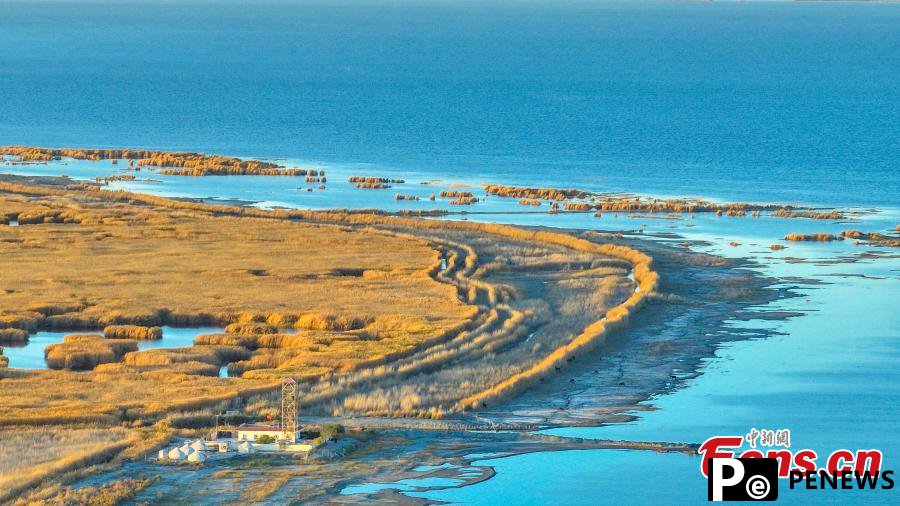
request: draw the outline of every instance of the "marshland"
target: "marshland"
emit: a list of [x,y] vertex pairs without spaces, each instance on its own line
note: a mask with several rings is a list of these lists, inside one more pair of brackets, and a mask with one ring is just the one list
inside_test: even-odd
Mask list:
[[[279,211],[212,205],[109,190],[64,179],[7,177],[0,184],[0,213],[19,225],[0,228],[3,344],[14,346],[43,331],[70,331],[60,342],[45,347],[46,370],[4,369],[0,374],[0,426],[12,432],[23,426],[67,433],[70,427],[122,427],[128,437],[142,439],[138,447],[121,444],[68,459],[7,490],[5,500],[86,460],[115,460],[153,446],[138,435],[151,432],[163,445],[179,427],[193,427],[215,410],[234,406],[262,417],[272,405],[268,401],[282,379],[292,377],[304,386],[298,400],[306,414],[441,418],[487,407],[537,383],[601,344],[654,294],[658,280],[651,257],[629,246],[589,240],[564,233],[490,224],[432,221],[367,213]],[[182,327],[221,326],[223,333],[198,335],[191,347],[138,350],[138,342],[161,339],[164,325]],[[217,377],[220,367],[228,367],[229,378]]]
[[[331,486],[329,494],[340,492],[346,480],[371,481],[374,470],[354,467],[359,455],[389,455],[385,445],[400,441],[429,450],[412,452],[384,470],[384,480],[403,480],[410,462],[453,457],[442,445],[467,447],[473,440],[466,428],[509,427],[519,435],[479,441],[477,447],[497,446],[504,455],[571,448],[575,439],[547,440],[527,432],[537,427],[574,426],[632,419],[627,413],[656,392],[690,379],[730,316],[788,295],[781,290],[765,293],[766,278],[742,273],[743,264],[717,256],[694,254],[664,243],[671,221],[703,228],[745,223],[759,229],[757,241],[730,242],[732,250],[797,243],[785,227],[816,238],[817,228],[860,245],[889,245],[896,231],[866,232],[847,228],[847,217],[871,214],[847,210],[831,226],[815,216],[777,216],[786,205],[705,204],[695,199],[656,199],[542,191],[508,195],[509,221],[554,228],[515,227],[488,222],[414,219],[415,214],[452,218],[452,213],[405,207],[438,194],[427,206],[468,198],[477,206],[507,206],[507,199],[490,202],[491,191],[426,188],[397,177],[371,177],[370,184],[402,185],[402,199],[373,195],[369,208],[401,199],[395,212],[356,210],[320,211],[221,203],[211,199],[172,199],[128,191],[115,185],[134,184],[139,191],[149,184],[118,181],[99,185],[85,179],[5,176],[0,187],[0,214],[10,226],[0,228],[3,257],[3,346],[14,351],[32,336],[59,335],[44,351],[45,370],[4,370],[0,423],[9,430],[32,425],[65,435],[72,428],[120,427],[141,443],[118,444],[82,454],[70,461],[93,465],[86,475],[67,465],[42,467],[12,491],[20,498],[62,498],[78,492],[64,483],[72,481],[115,494],[162,498],[178,474],[144,482],[156,471],[140,459],[161,446],[209,428],[223,409],[235,409],[253,420],[277,414],[277,385],[287,376],[303,384],[298,401],[307,424],[344,422],[355,449],[320,470],[321,463],[273,462],[265,465],[286,474],[280,486],[269,487],[261,475],[240,475],[255,497],[273,499],[288,490],[300,497],[315,497],[301,482]],[[544,213],[515,214],[520,199],[532,199],[564,211],[572,230],[559,230],[562,216]],[[178,347],[144,347],[175,327],[194,337]],[[215,488],[234,480],[230,465],[204,478]],[[679,345],[646,341],[645,335],[684,334]],[[608,232],[583,232],[599,222],[612,227],[629,222],[634,228]],[[343,183],[335,183],[330,208],[341,205]],[[456,434],[449,443],[428,435],[435,428]],[[653,229],[653,214],[678,216]],[[862,229],[883,229],[867,218],[856,225]],[[34,483],[44,483],[37,492],[21,494]],[[348,175],[348,188],[366,181]],[[634,438],[619,445],[639,449]]]

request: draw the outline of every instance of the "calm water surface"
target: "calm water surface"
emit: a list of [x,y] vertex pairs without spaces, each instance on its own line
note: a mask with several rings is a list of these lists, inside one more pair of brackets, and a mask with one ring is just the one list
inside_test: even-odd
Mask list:
[[896,174],[900,117],[900,5],[887,3],[829,3],[552,2],[355,1],[335,3],[275,0],[246,7],[237,2],[139,0],[114,4],[79,0],[59,2],[3,1],[0,19],[0,144],[141,147],[200,150],[249,156],[284,156],[319,163],[428,172],[437,178],[452,174],[485,175],[511,182],[561,184],[658,194],[700,194],[738,200],[783,200],[840,204],[893,205],[900,190]]
[[[9,357],[9,367],[24,369],[47,369],[44,353],[45,348],[51,344],[61,343],[66,335],[76,333],[91,333],[91,331],[70,331],[62,332],[40,331],[31,335],[27,343],[23,346],[3,345],[3,355]],[[220,328],[183,328],[164,326],[162,339],[154,340],[137,341],[138,349],[143,350],[163,348],[174,348],[192,346],[196,336],[200,334],[222,333],[224,330]]]

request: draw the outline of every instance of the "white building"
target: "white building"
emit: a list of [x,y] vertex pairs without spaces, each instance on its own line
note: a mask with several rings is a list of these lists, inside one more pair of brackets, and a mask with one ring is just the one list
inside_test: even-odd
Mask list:
[[281,441],[286,439],[290,443],[296,442],[296,433],[286,437],[280,426],[275,424],[241,424],[237,429],[237,437],[238,441],[247,441],[254,442],[263,436],[268,436],[277,441]]

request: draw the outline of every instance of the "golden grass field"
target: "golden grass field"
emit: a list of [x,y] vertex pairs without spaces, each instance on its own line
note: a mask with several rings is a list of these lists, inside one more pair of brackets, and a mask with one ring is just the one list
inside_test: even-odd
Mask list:
[[135,435],[125,429],[114,427],[94,427],[62,426],[53,428],[41,427],[18,427],[13,430],[0,430],[0,436],[4,449],[0,454],[0,502],[9,491],[19,490],[33,486],[45,476],[98,462],[120,451],[129,444],[134,443]]
[[[498,225],[343,212],[287,211],[211,205],[100,189],[92,185],[9,179],[0,183],[0,325],[12,340],[40,329],[70,330],[74,335],[47,350],[48,363],[61,370],[27,371],[0,368],[0,425],[4,432],[23,426],[123,427],[129,430],[158,430],[201,419],[224,407],[236,407],[250,414],[271,412],[278,383],[288,375],[302,382],[300,403],[305,412],[437,417],[477,408],[517,392],[602,343],[656,290],[657,278],[649,257],[628,247],[599,243],[562,233]],[[190,326],[219,325],[224,333],[198,336],[192,348],[134,351],[135,342],[157,338],[159,325]],[[218,368],[227,365],[234,378],[218,378]],[[16,219],[20,226],[3,226]]]

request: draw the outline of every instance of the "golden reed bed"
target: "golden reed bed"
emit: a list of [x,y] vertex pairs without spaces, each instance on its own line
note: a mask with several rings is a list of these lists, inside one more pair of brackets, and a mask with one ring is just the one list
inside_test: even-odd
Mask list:
[[65,158],[96,161],[110,160],[117,164],[118,160],[128,160],[130,169],[139,171],[143,167],[159,169],[161,174],[187,176],[230,175],[306,176],[317,178],[324,175],[323,171],[315,169],[286,168],[276,163],[189,152],[166,152],[154,150],[49,148],[21,146],[0,146],[0,156],[11,156],[17,163],[38,162],[48,162]]
[[[246,260],[261,264],[260,253],[270,252],[279,269],[288,269],[282,262],[291,256],[270,240],[264,248],[242,248],[229,241],[230,220],[276,218],[253,225],[254,235],[243,238],[264,241],[274,235],[268,227],[297,226],[296,220],[335,223],[414,227],[418,229],[475,231],[532,243],[544,243],[621,258],[632,263],[640,290],[601,317],[566,346],[553,351],[529,369],[517,373],[481,393],[459,401],[457,408],[469,407],[523,385],[553,365],[584,349],[624,319],[655,288],[656,279],[648,257],[626,247],[597,244],[560,233],[526,230],[502,225],[414,220],[410,218],[309,211],[263,211],[251,208],[223,207],[82,187],[78,189],[34,188],[5,184],[0,189],[26,195],[73,196],[96,198],[115,211],[116,218],[97,217],[90,211],[75,212],[69,204],[66,211],[79,223],[113,225],[126,214],[115,206],[152,205],[165,209],[217,214],[214,232],[201,219],[186,237],[168,223],[155,223],[157,233],[132,231],[133,225],[127,225],[126,241],[107,241],[121,260],[129,256],[113,243],[125,242],[129,251],[153,250],[153,255],[141,255],[142,269],[128,268],[128,263],[94,262],[104,268],[87,283],[74,283],[84,288],[84,294],[70,293],[71,300],[49,300],[49,292],[57,296],[58,290],[46,291],[34,286],[7,293],[1,322],[7,327],[46,328],[103,326],[109,324],[160,324],[234,323],[242,318],[299,321],[305,316],[273,294],[299,292],[320,297],[302,305],[316,313],[365,313],[379,323],[379,332],[400,328],[394,338],[369,341],[362,335],[340,342],[338,357],[317,361],[303,360],[317,374],[322,367],[340,370],[355,370],[351,356],[375,366],[384,362],[372,356],[402,357],[405,349],[417,349],[417,342],[428,341],[428,334],[441,339],[458,328],[474,310],[449,297],[448,286],[432,282],[436,303],[418,304],[420,314],[403,314],[407,324],[393,327],[383,301],[403,299],[371,291],[366,282],[376,278],[380,287],[398,293],[415,293],[420,300],[422,288],[431,284],[424,271],[407,272],[406,286],[391,277],[399,268],[360,268],[360,258],[353,258],[355,272],[372,272],[361,276],[330,276],[340,266],[324,266],[314,275],[287,271],[285,275],[272,275],[276,268],[240,269],[233,267],[234,252],[244,251]],[[50,257],[65,259],[65,251],[49,250],[42,255],[6,255],[12,278],[37,270],[37,263],[46,263]],[[217,294],[204,295],[204,283],[182,278],[177,259],[189,259],[192,273],[216,275]],[[400,260],[396,246],[378,245],[377,240],[388,240],[383,236],[367,237],[366,251],[392,251],[394,260]],[[126,297],[111,287],[119,284],[102,277],[124,273],[133,293]],[[328,287],[336,278],[347,293],[354,293],[354,305],[348,305]],[[302,242],[306,261],[323,256],[333,258],[333,254],[312,254],[314,241],[305,235]],[[86,267],[75,258],[54,264],[82,270]],[[34,213],[32,207],[45,208],[47,203],[32,197],[25,212]],[[78,238],[68,237],[59,244],[68,244],[66,251],[77,250]],[[436,317],[445,318],[445,324],[421,327],[422,322],[433,322]],[[247,279],[262,283],[258,290],[246,290]],[[435,258],[425,252],[427,269],[434,269]],[[156,242],[171,239],[171,243],[141,246],[141,241]],[[215,258],[230,259],[224,266],[215,265]],[[293,288],[285,280],[303,281]],[[89,296],[97,300],[85,305],[84,299]],[[245,306],[252,299],[256,312]],[[38,240],[30,237],[21,241],[26,244]],[[383,254],[367,260],[383,261]],[[353,284],[366,285],[366,289],[354,289]],[[342,242],[340,251],[352,251]],[[388,275],[390,284],[377,279]],[[66,232],[54,230],[55,239]],[[24,308],[28,310],[11,311],[7,308]],[[362,345],[363,353],[352,351]],[[28,280],[18,279],[24,288]],[[158,299],[165,293],[165,305]],[[175,219],[189,218],[176,213]],[[208,271],[201,268],[212,261]],[[28,226],[16,231],[27,233]],[[49,271],[44,274],[68,275]],[[175,273],[170,281],[165,274]],[[54,208],[48,214],[56,217]],[[227,247],[228,253],[217,248]]]
[[[439,416],[481,407],[516,392],[601,343],[656,290],[658,279],[650,257],[628,247],[597,243],[562,233],[499,225],[332,211],[271,211],[235,206],[218,206],[101,189],[91,185],[41,184],[0,181],[0,218],[21,223],[19,227],[0,226],[0,325],[12,340],[41,329],[106,331],[101,335],[72,336],[47,352],[51,363],[88,372],[0,370],[0,427],[72,424],[94,427],[124,426],[129,443],[101,447],[84,461],[139,454],[166,440],[175,426],[231,405],[252,413],[269,405],[269,395],[285,375],[304,382],[303,408],[398,416]],[[155,339],[160,325],[220,325],[225,333],[198,337],[194,347],[172,350],[133,351],[137,339]],[[525,295],[527,284],[516,285],[521,278],[547,287],[543,296]],[[240,378],[216,378],[219,367],[225,365]],[[544,346],[523,345],[529,332]],[[47,465],[50,474],[70,469],[64,465]],[[547,308],[532,305],[545,297]]]

